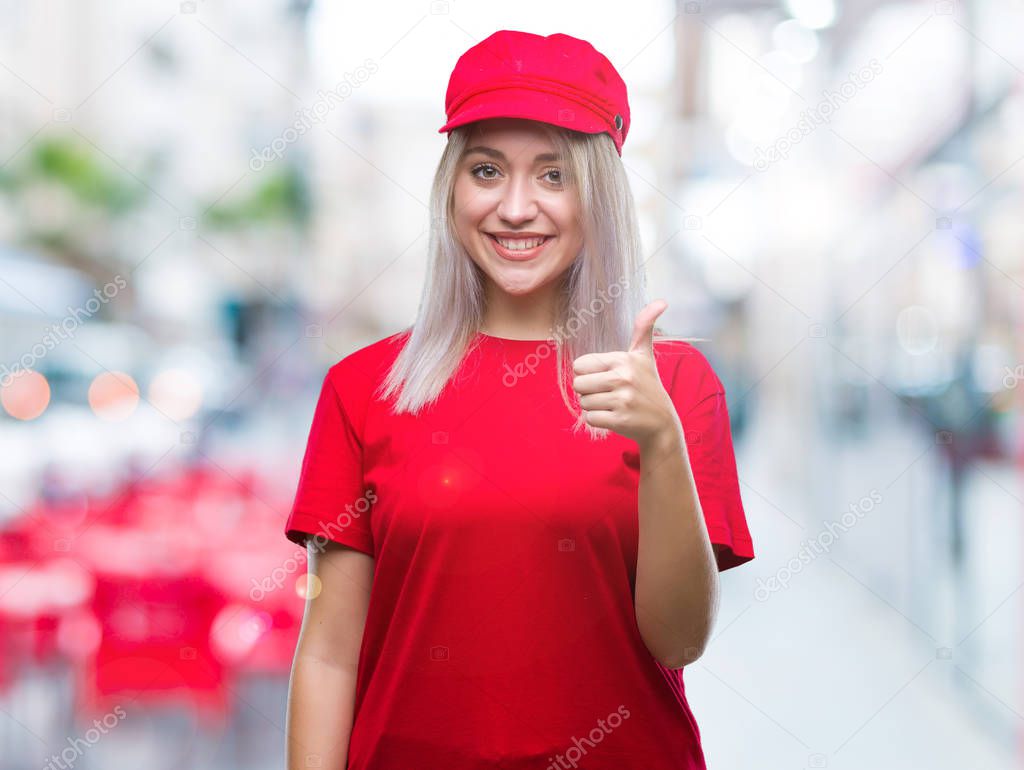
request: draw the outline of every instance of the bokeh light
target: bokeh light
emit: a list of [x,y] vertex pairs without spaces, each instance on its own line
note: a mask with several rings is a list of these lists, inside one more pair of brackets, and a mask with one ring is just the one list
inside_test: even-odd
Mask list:
[[135,381],[129,374],[122,372],[105,372],[96,376],[89,387],[88,396],[89,404],[96,416],[104,420],[114,422],[126,420],[136,409],[139,402],[139,390]]
[[32,420],[40,416],[46,409],[50,401],[50,387],[44,375],[34,370],[20,370],[4,379],[0,384],[0,402],[8,415],[19,420]]

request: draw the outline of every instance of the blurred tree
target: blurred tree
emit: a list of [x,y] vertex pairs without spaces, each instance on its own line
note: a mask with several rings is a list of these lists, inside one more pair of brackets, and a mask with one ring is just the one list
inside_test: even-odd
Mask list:
[[261,172],[262,181],[238,202],[211,205],[204,215],[203,224],[216,229],[239,229],[273,223],[289,223],[304,227],[309,223],[311,211],[309,190],[304,176],[298,169],[286,163],[281,170],[273,172]]
[[15,162],[0,168],[0,193],[9,199],[15,230],[11,239],[26,248],[37,248],[52,255],[55,261],[79,269],[101,284],[110,280],[111,272],[128,267],[119,260],[111,225],[136,211],[152,195],[143,180],[110,168],[110,162],[88,144],[70,136],[54,135],[41,137]]

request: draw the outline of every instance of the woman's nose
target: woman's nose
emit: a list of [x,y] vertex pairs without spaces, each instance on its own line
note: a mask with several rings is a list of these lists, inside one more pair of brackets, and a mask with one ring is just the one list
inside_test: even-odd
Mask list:
[[537,214],[537,208],[534,190],[529,177],[520,176],[512,179],[503,187],[497,211],[498,216],[502,219],[512,223],[526,221],[535,218]]

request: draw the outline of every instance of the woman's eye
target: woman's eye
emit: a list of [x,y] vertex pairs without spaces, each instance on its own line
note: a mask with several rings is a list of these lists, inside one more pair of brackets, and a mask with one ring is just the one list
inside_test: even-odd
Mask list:
[[495,177],[489,176],[479,176],[478,172],[484,170],[488,170],[497,172],[497,169],[491,164],[484,163],[486,164],[480,164],[474,167],[471,171],[473,175],[483,179],[492,179]]
[[552,180],[556,184],[560,185],[563,181],[561,171],[557,169],[550,169],[544,174],[547,176],[553,174],[557,176]]

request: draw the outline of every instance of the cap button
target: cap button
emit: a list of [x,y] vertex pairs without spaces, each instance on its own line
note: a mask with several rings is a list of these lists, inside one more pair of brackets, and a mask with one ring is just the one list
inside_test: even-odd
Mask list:
[[621,130],[623,125],[623,120],[621,114],[616,114],[614,117],[614,121],[616,130]]

